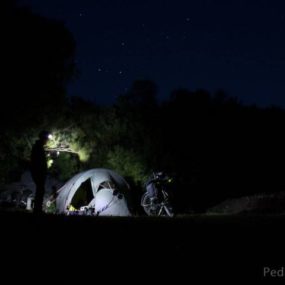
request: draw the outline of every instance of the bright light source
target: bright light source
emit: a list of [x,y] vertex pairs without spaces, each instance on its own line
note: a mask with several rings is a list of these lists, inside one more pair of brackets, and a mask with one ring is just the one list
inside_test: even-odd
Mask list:
[[52,165],[54,161],[52,159],[48,159],[47,163],[47,167],[50,168]]
[[53,138],[52,134],[49,134],[48,136],[48,140],[49,138],[50,140]]
[[59,156],[60,152],[58,150],[57,152],[57,156]]

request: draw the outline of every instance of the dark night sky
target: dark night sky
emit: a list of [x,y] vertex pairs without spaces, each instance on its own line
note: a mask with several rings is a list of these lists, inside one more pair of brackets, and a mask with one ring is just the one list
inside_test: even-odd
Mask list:
[[266,106],[273,104],[285,107],[285,83],[283,77],[285,73],[285,1],[279,0],[199,0],[194,1],[186,0],[102,0],[94,1],[82,0],[78,1],[64,0],[19,0],[18,3],[31,5],[33,11],[49,17],[63,20],[71,31],[77,42],[77,62],[81,75],[77,83],[71,86],[69,92],[102,103],[112,103],[115,97],[130,87],[132,82],[137,79],[152,79],[158,84],[160,98],[167,98],[173,89],[183,87],[191,89],[203,88],[213,92],[218,89],[224,89],[230,96],[236,96],[245,103]]

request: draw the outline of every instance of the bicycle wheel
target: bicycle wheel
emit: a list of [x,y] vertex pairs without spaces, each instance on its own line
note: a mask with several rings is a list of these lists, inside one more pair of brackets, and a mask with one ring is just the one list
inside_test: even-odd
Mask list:
[[152,202],[150,197],[147,192],[142,197],[141,201],[141,205],[144,209],[147,215],[152,216],[156,216],[160,215],[161,210],[161,206],[160,204],[156,204]]

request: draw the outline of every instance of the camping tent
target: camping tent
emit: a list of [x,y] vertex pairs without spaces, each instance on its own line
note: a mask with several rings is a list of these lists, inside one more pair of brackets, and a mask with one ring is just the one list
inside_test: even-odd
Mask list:
[[[0,205],[13,208],[21,208],[29,210],[32,210],[32,204],[34,199],[36,188],[31,175],[30,171],[25,171],[22,175],[20,181],[9,184],[4,186],[2,191],[0,191]],[[44,206],[46,203],[57,189],[59,189],[62,185],[62,183],[56,179],[48,175],[45,185]]]
[[[83,210],[92,209],[95,215],[120,216],[130,216],[129,204],[130,202],[128,198],[129,186],[125,180],[119,175],[113,171],[108,169],[92,169],[76,175],[72,178],[62,187],[58,191],[58,195],[56,201],[57,212],[68,214],[73,210],[84,212]],[[81,202],[80,209],[78,206],[74,209],[74,203],[78,202],[78,197],[76,202],[75,200],[80,190],[82,193],[82,185],[87,183],[88,183],[91,194],[89,198]]]

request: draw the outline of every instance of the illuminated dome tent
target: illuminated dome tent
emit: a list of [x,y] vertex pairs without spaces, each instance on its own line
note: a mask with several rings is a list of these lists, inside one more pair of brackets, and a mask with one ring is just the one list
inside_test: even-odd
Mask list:
[[80,211],[91,209],[93,214],[101,216],[130,216],[131,214],[128,205],[128,199],[129,185],[123,178],[112,170],[104,169],[92,169],[76,175],[72,178],[62,187],[58,191],[58,195],[56,201],[57,212],[68,214],[74,211]]

